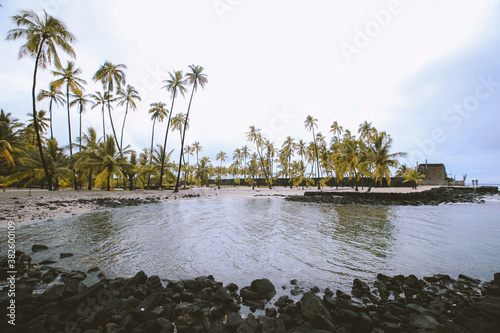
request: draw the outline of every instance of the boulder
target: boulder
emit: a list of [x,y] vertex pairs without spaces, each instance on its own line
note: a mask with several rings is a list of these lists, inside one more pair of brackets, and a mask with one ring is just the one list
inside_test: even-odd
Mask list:
[[251,282],[251,289],[254,291],[258,293],[268,300],[270,300],[275,296],[276,292],[276,290],[273,284],[267,279],[258,279]]

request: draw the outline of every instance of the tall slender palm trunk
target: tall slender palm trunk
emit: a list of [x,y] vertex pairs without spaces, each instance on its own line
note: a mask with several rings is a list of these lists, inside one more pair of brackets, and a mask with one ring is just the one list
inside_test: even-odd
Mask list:
[[[154,132],[155,123],[156,121],[156,117],[153,121],[152,134],[151,144],[150,155],[150,166],[152,163],[153,154],[153,150]],[[150,185],[151,171],[148,171],[148,177],[147,188],[150,189]]]
[[49,111],[50,121],[50,125],[51,141],[53,138],[53,134],[52,117],[52,108],[53,100],[51,97],[49,104]]
[[39,61],[45,39],[42,39],[37,55],[35,62],[35,65],[33,78],[32,99],[33,111],[34,127],[36,135],[38,148],[42,165],[44,170],[45,177],[47,181],[48,189],[50,191],[52,191],[52,177],[48,170],[46,162],[44,156],[42,146],[41,137],[39,131],[39,127],[37,119],[36,102],[36,79]]
[[67,82],[67,96],[66,94],[67,100],[66,102],[67,106],[68,125],[69,140],[70,156],[71,157],[72,155],[72,143],[71,124],[70,112],[69,95],[69,85]]
[[[170,110],[168,122],[167,126],[166,131],[163,148],[161,159],[160,181],[159,186],[160,191],[162,188],[162,183],[164,172],[164,167],[166,148],[169,130],[171,121],[171,117],[173,112],[174,103],[175,101],[176,91],[174,90],[172,98],[171,110]],[[181,155],[182,153],[182,148],[181,150]]]
[[120,146],[121,147],[123,147],[123,135],[124,131],[125,123],[127,117],[128,111],[128,101],[126,104],[126,109],[123,122],[121,131]]
[[188,106],[188,110],[187,112],[183,130],[181,144],[178,173],[176,179],[175,187],[174,189],[174,193],[178,192],[179,188],[179,182],[181,170],[181,166],[183,154],[183,150],[185,138],[185,134],[189,116],[191,104],[195,89],[196,89],[197,82],[195,81],[193,85],[192,91],[190,99]]

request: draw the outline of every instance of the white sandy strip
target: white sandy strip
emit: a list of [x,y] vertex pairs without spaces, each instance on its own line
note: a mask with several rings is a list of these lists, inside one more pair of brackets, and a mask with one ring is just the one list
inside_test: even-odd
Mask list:
[[[103,191],[99,190],[89,191],[84,190],[80,191],[68,190],[60,191],[7,189],[7,192],[0,192],[0,205],[1,209],[0,220],[0,226],[6,225],[8,221],[18,222],[51,218],[61,215],[78,214],[101,208],[91,203],[79,203],[77,199],[84,199],[88,200],[100,198],[119,199],[144,199],[153,198],[159,201],[182,199],[188,195],[197,195],[201,198],[277,198],[292,195],[303,195],[305,191],[317,191],[316,187],[303,188],[276,187],[272,189],[261,187],[254,190],[250,187],[224,187],[220,189],[195,187],[175,193],[171,190],[158,191],[152,190],[122,191],[124,190]],[[432,186],[421,186],[416,190],[409,188],[372,188],[371,192],[405,193],[428,190]],[[349,192],[355,190],[349,187],[323,188],[322,191],[329,192]],[[366,186],[363,190],[360,186],[360,191],[366,191]]]

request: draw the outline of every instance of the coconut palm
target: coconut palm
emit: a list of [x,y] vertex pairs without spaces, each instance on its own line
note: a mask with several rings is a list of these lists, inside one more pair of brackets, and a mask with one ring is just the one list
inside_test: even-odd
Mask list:
[[[157,147],[154,151],[153,158],[153,163],[152,168],[156,169],[156,173],[159,173],[165,176],[168,181],[175,182],[175,175],[173,171],[175,171],[177,166],[175,162],[169,160],[174,150],[171,150],[168,154],[163,151],[163,147],[161,145],[157,145]],[[160,167],[164,168],[163,172],[159,171]],[[161,161],[161,159],[162,158],[165,160]]]
[[409,169],[406,164],[403,164],[399,166],[398,170],[397,170],[395,175],[396,177],[400,177],[402,178],[408,169]]
[[[180,137],[182,140],[182,130],[186,120],[186,114],[182,113],[177,113],[171,120],[171,127],[172,131],[178,130],[179,132]],[[188,128],[189,128],[189,123],[186,123]]]
[[66,68],[62,69],[58,71],[52,71],[52,74],[56,77],[61,77],[51,82],[51,85],[56,89],[60,88],[64,84],[66,84],[66,102],[67,108],[68,126],[69,142],[70,156],[72,156],[72,145],[71,124],[70,107],[71,105],[69,99],[70,95],[70,91],[75,95],[79,93],[84,90],[83,85],[87,82],[77,76],[82,72],[80,68],[75,68],[74,62],[68,60]]
[[184,149],[184,156],[185,156],[187,155],[187,162],[185,157],[184,158],[185,164],[185,176],[184,189],[186,189],[188,180],[188,175],[190,174],[189,157],[192,156],[193,156],[194,151],[194,147],[187,145]]
[[222,151],[220,151],[216,156],[216,160],[220,160],[221,162],[219,171],[218,184],[218,189],[220,189],[220,185],[222,173],[222,163],[225,162],[226,158],[228,157],[226,153]]
[[[406,155],[402,152],[394,153],[389,153],[392,143],[392,138],[384,132],[372,132],[370,139],[370,144],[368,147],[366,155],[366,161],[360,163],[362,167],[365,165],[370,165],[373,170],[372,174],[374,178],[374,182],[382,183],[382,179],[385,179],[390,186],[391,178],[390,166],[395,168],[400,164],[396,158]],[[368,192],[371,188],[371,185],[368,190]]]
[[100,142],[95,148],[94,152],[84,150],[79,153],[83,158],[79,159],[77,163],[75,163],[75,167],[85,170],[91,168],[98,171],[95,181],[96,186],[102,185],[106,186],[106,190],[110,192],[111,186],[111,177],[114,175],[118,175],[119,177],[126,178],[122,171],[126,172],[133,168],[133,166],[122,158],[122,153],[118,151],[113,137],[109,135],[104,142]]
[[83,90],[78,90],[73,94],[73,98],[71,102],[70,101],[70,106],[78,105],[79,109],[78,108],[79,118],[79,151],[81,151],[82,147],[82,115],[85,110],[85,106],[90,102],[89,97],[91,96],[87,94],[83,94]]
[[202,187],[204,182],[207,187],[208,187],[210,174],[212,173],[212,165],[208,157],[203,157],[199,162],[196,172],[196,177],[200,180]]
[[304,123],[305,128],[309,131],[312,131],[313,136],[314,150],[314,154],[316,159],[317,167],[317,185],[318,189],[320,189],[320,185],[319,176],[320,178],[319,171],[319,159],[318,150],[316,142],[316,136],[313,128],[317,128],[317,119],[313,118],[312,116],[308,115]]
[[[84,134],[82,139],[84,146],[80,147],[88,153],[83,156],[79,152],[78,155],[77,160],[81,158],[85,159],[89,159],[92,155],[97,153],[99,142],[97,138],[96,130],[90,126],[87,130],[87,133]],[[87,189],[92,191],[92,187],[93,175],[97,169],[93,165],[89,165],[88,167],[82,170],[87,176]]]
[[250,126],[250,131],[246,133],[247,135],[247,140],[248,140],[255,143],[257,149],[257,153],[260,159],[260,162],[262,170],[263,171],[269,188],[272,189],[272,186],[268,177],[263,158],[262,153],[262,147],[264,143],[264,141],[260,132],[260,129],[256,129],[255,126]]
[[57,67],[61,69],[61,63],[57,51],[58,46],[71,57],[75,57],[75,53],[70,43],[75,40],[74,36],[68,31],[64,23],[44,12],[44,16],[42,20],[33,10],[22,9],[17,15],[11,17],[17,28],[9,30],[6,39],[9,40],[16,40],[20,38],[26,38],[26,43],[21,46],[19,53],[19,59],[27,56],[35,58],[35,63],[33,77],[32,98],[33,114],[35,131],[37,139],[37,144],[44,173],[48,183],[48,189],[52,191],[52,180],[43,153],[43,149],[40,135],[38,125],[36,121],[37,112],[36,107],[36,81],[38,66],[44,68],[53,61]]
[[282,146],[282,149],[280,153],[281,157],[281,159],[283,162],[283,169],[285,178],[289,178],[289,180],[290,186],[292,186],[291,179],[291,177],[289,177],[291,168],[291,159],[294,154],[295,146],[294,139],[289,136],[285,139],[285,140]]
[[404,180],[403,182],[411,182],[412,184],[412,188],[416,190],[419,183],[423,184],[424,182],[425,175],[419,173],[416,169],[412,168],[408,168],[410,169],[407,169],[403,176]]
[[[49,125],[49,118],[46,117],[47,112],[43,110],[39,110],[37,114],[36,120],[41,134],[42,139],[42,143],[44,141],[43,138],[44,138],[43,133],[48,129]],[[35,145],[36,139],[35,130],[34,132],[35,125],[33,120],[28,120],[25,127],[24,131],[28,134],[33,145]],[[29,117],[32,115],[28,113],[27,116]]]
[[119,100],[118,106],[126,105],[126,108],[121,131],[120,144],[120,149],[124,148],[123,147],[123,136],[125,124],[129,108],[133,111],[137,109],[136,100],[141,101],[141,97],[140,97],[138,92],[132,85],[127,85],[125,90],[119,90],[118,95],[118,102]]
[[37,97],[37,101],[41,101],[47,98],[49,99],[49,108],[50,130],[50,139],[53,139],[53,120],[52,122],[53,117],[52,108],[53,104],[57,105],[59,104],[63,104],[64,102],[64,97],[63,99],[64,94],[57,88],[52,85],[52,84],[53,83],[49,84],[49,90],[41,90]]
[[13,118],[11,113],[5,113],[3,109],[0,112],[0,158],[2,159],[2,163],[0,164],[4,169],[4,163],[6,163],[6,167],[11,167],[15,166],[15,162],[13,157],[13,153],[20,144],[19,139],[19,129],[23,126],[17,119]]
[[[339,125],[337,121],[334,121],[330,128],[330,132],[333,133],[334,137],[335,137],[340,140],[340,135],[341,135],[343,131],[343,127]],[[333,138],[332,139],[333,141]]]
[[247,167],[246,168],[246,172],[249,176],[251,181],[252,186],[252,190],[256,189],[255,188],[255,177],[259,175],[259,173],[260,173],[258,164],[256,160],[256,158],[252,158],[248,163]]
[[[162,81],[167,83],[163,88],[167,88],[167,91],[171,93],[171,100],[172,98],[170,113],[167,125],[166,130],[163,148],[163,152],[165,152],[167,143],[169,128],[170,128],[171,118],[173,112],[174,104],[177,93],[180,93],[183,97],[187,91],[186,87],[187,81],[184,77],[182,71],[174,71],[173,75],[169,71],[170,79]],[[162,185],[163,171],[164,169],[162,165],[161,169],[160,182],[159,188],[162,189]],[[182,148],[181,150],[181,156],[182,154]],[[164,161],[164,158],[161,159]],[[177,181],[176,184],[177,187]]]
[[111,113],[111,94],[116,84],[116,90],[120,92],[122,84],[125,84],[125,75],[124,71],[127,67],[123,64],[114,64],[109,61],[105,61],[105,62],[97,71],[92,78],[96,82],[101,82],[103,86],[103,89],[106,89],[107,95],[107,102],[108,112],[115,142],[121,154],[121,147],[119,144],[114,126],[113,119]]
[[[250,156],[250,150],[248,146],[246,145],[244,145],[241,149],[241,154],[244,161],[244,164],[242,165],[246,166],[247,164],[247,158],[251,157]],[[244,172],[244,179],[246,179],[245,167],[243,168]]]
[[195,141],[193,144],[193,148],[196,153],[197,161],[197,166],[198,164],[198,159],[199,151],[200,153],[203,149],[203,148],[198,141]]
[[[192,86],[192,91],[186,115],[185,123],[182,136],[180,153],[178,174],[176,179],[179,179],[180,175],[180,166],[182,161],[182,157],[185,139],[185,135],[187,127],[187,124],[189,120],[189,116],[192,100],[194,93],[198,88],[198,84],[202,89],[208,82],[207,75],[203,73],[203,67],[201,66],[190,65],[191,73],[187,73],[188,81]],[[176,182],[174,192],[178,192],[178,182]]]
[[292,182],[293,186],[297,186],[301,185],[303,190],[305,186],[314,185],[314,181],[309,175],[306,170],[307,169],[305,165],[304,164],[303,160],[299,160],[301,161],[294,161],[292,162],[291,173]]
[[[156,121],[163,122],[164,118],[167,116],[168,112],[169,111],[165,109],[166,104],[161,102],[155,102],[157,103],[152,103],[150,104],[151,108],[149,109],[148,113],[151,114],[151,120],[153,120],[152,129],[151,149],[150,150],[150,164],[152,163],[153,153],[153,145],[154,141],[155,125]],[[150,185],[150,173],[148,173],[148,181],[147,186],[149,189]]]
[[337,181],[345,175],[348,175],[349,179],[354,179],[355,183],[355,190],[358,191],[357,183],[359,175],[358,176],[359,156],[359,141],[354,138],[350,137],[344,137],[342,143],[339,148],[338,167],[337,177]]

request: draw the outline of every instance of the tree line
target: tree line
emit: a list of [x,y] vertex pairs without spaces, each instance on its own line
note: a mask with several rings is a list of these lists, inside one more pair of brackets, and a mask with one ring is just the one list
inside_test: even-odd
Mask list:
[[[218,153],[215,160],[221,162],[214,166],[208,157],[198,158],[203,148],[198,141],[185,146],[186,131],[189,126],[189,115],[194,94],[199,87],[203,88],[209,82],[202,66],[190,65],[186,74],[181,70],[170,72],[164,87],[170,94],[170,109],[165,102],[151,102],[149,112],[152,122],[151,145],[138,154],[122,143],[128,112],[136,109],[141,97],[136,89],[126,82],[125,65],[105,61],[94,74],[93,81],[102,84],[102,90],[91,94],[85,94],[85,80],[80,77],[81,71],[72,60],[62,65],[58,52],[62,51],[72,58],[76,56],[71,44],[75,39],[62,22],[46,13],[41,17],[32,10],[22,10],[11,19],[16,26],[8,32],[6,40],[25,40],[19,51],[19,58],[28,57],[34,58],[31,120],[23,124],[2,109],[0,115],[0,154],[1,162],[0,183],[28,186],[35,183],[53,190],[68,186],[91,189],[100,186],[108,190],[115,186],[157,188],[172,185],[178,192],[180,183],[206,185],[213,176],[218,181],[230,174],[235,180],[235,184],[241,184],[242,179],[253,187],[257,178],[263,178],[270,189],[277,177],[287,178],[290,186],[320,185],[332,178],[339,179],[346,177],[353,179],[357,190],[357,181],[362,177],[373,179],[373,185],[385,179],[390,183],[391,169],[399,166],[398,157],[404,153],[390,153],[392,140],[388,134],[378,131],[365,121],[358,130],[359,138],[335,122],[331,125],[332,138],[328,144],[322,133],[315,133],[318,121],[309,115],[303,124],[312,133],[312,141],[308,143],[288,137],[279,150],[252,125],[246,137],[256,151],[246,146],[234,150],[231,166],[222,165],[228,157],[225,152]],[[53,106],[64,105],[67,112],[69,145],[61,148],[53,134]],[[82,115],[87,107],[100,108],[102,119],[102,136],[93,127],[82,133]],[[56,67],[51,71],[53,78],[46,89],[36,90],[38,68],[46,68],[52,65]],[[173,162],[174,149],[166,150],[170,131],[179,131],[180,145],[178,163]],[[186,113],[173,114],[176,97],[186,95],[190,87],[191,93]],[[79,117],[79,134],[75,143],[72,139],[71,109],[76,107]],[[162,145],[154,147],[155,125],[167,121]],[[112,113],[114,105],[126,108],[121,127],[116,128]],[[402,165],[398,173],[417,184],[421,176]],[[37,110],[37,102],[48,100],[49,111]],[[112,133],[106,135],[106,117],[110,122]],[[190,165],[190,156],[196,155],[196,164]]]

